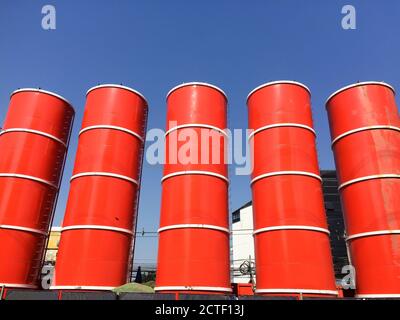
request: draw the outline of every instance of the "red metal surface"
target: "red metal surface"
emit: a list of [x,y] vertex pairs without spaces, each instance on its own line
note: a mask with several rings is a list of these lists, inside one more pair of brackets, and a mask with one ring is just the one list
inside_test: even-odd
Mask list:
[[57,259],[53,289],[70,289],[74,288],[106,290],[125,284],[128,280],[131,251],[136,222],[138,194],[138,186],[140,179],[140,170],[147,117],[147,103],[143,96],[130,88],[114,85],[103,85],[89,90],[72,179]]
[[236,283],[238,284],[234,284],[235,288],[235,292],[237,296],[254,296],[253,285],[249,283]]
[[[334,152],[339,181],[342,186],[340,190],[342,203],[346,222],[346,229],[352,262],[356,270],[356,294],[360,297],[400,297],[400,173],[400,121],[394,97],[394,90],[388,84],[370,82],[357,84],[342,89],[328,99],[327,106]],[[360,179],[364,181],[350,183],[353,179]],[[374,176],[375,179],[364,178]]]
[[336,295],[335,281],[321,186],[312,120],[309,91],[303,84],[283,81],[265,84],[252,91],[248,98],[249,128],[255,130],[249,140],[253,151],[253,164],[252,183],[257,285],[256,293],[268,295],[295,295],[301,293],[305,295]]
[[[219,88],[203,83],[190,83],[175,88],[168,94],[167,101],[168,107],[167,116],[166,159],[162,189],[162,198],[156,290],[160,292],[170,292],[213,293],[220,294],[231,292],[230,277],[229,240],[228,195],[227,167],[224,161],[226,148],[224,144],[225,137],[223,131],[226,127],[227,100],[225,95]],[[191,152],[198,155],[198,163],[187,163],[179,158],[188,145],[193,147]],[[216,143],[212,143],[213,138],[207,137],[203,140],[205,134],[212,134]],[[212,159],[214,156],[215,161],[201,161]],[[195,141],[185,137],[192,137]],[[182,137],[186,141],[179,141]],[[178,157],[174,162],[174,155]],[[215,127],[214,131],[209,126]]]
[[0,286],[19,288],[37,288],[39,275],[41,270],[47,234],[51,223],[69,138],[70,131],[74,115],[74,111],[70,104],[63,98],[53,93],[37,89],[22,89],[12,93],[9,109],[0,138],[0,278]]

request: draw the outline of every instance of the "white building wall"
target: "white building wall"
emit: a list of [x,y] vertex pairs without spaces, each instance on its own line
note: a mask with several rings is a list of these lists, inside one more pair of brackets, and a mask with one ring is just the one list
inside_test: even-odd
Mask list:
[[[239,270],[240,265],[246,260],[250,259],[254,264],[254,252],[253,229],[253,220],[252,205],[240,210],[240,221],[232,223],[232,246],[233,280],[234,283],[250,283],[250,275],[242,275]],[[256,276],[253,276],[254,281]]]

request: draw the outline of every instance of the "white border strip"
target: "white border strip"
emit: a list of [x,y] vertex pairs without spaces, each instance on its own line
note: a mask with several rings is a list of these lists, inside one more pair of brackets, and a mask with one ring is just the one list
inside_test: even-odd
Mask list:
[[335,296],[339,295],[339,292],[335,290],[324,290],[304,289],[292,289],[278,288],[276,289],[257,289],[256,288],[255,293],[282,293],[309,294],[314,294],[331,295],[335,295]]
[[222,129],[215,126],[204,124],[185,124],[183,125],[179,125],[174,127],[170,129],[165,133],[165,137],[169,135],[172,132],[180,129],[189,128],[205,128],[214,130],[220,133],[226,137],[228,138],[228,134]]
[[250,186],[251,185],[258,181],[262,179],[271,177],[275,176],[284,175],[293,175],[308,176],[316,179],[322,182],[322,178],[318,175],[313,173],[302,171],[279,171],[275,172],[272,172],[260,175],[251,180]]
[[136,184],[138,186],[139,186],[139,182],[136,180],[132,178],[122,175],[113,173],[105,172],[84,172],[72,176],[70,180],[71,182],[77,178],[94,176],[109,177],[120,179]]
[[60,286],[56,285],[54,286],[50,286],[49,290],[107,290],[107,291],[115,289],[117,287],[101,286],[78,286],[80,285],[72,286]]
[[218,287],[198,286],[160,286],[153,289],[156,291],[173,291],[177,290],[184,291],[206,291],[225,292],[232,292],[231,288]]
[[400,132],[400,128],[395,126],[387,125],[376,125],[372,126],[369,126],[363,127],[348,131],[336,137],[332,142],[332,148],[336,142],[341,139],[349,135],[360,132],[372,130],[379,130],[377,129],[386,130],[394,130]]
[[180,229],[192,228],[199,229],[207,229],[221,231],[230,234],[230,230],[227,228],[222,227],[213,225],[203,224],[179,224],[175,225],[171,225],[159,228],[158,231],[158,233],[160,233],[164,231]]
[[132,92],[136,94],[142,98],[146,103],[147,107],[148,106],[148,102],[144,95],[137,91],[129,87],[121,85],[113,84],[101,84],[103,85],[98,85],[91,88],[87,91],[86,96],[92,91],[97,89],[104,88],[115,88],[124,89]]
[[316,133],[314,129],[306,125],[294,123],[278,123],[276,124],[268,125],[261,127],[254,131],[249,135],[248,140],[249,140],[258,133],[263,131],[275,128],[284,127],[293,127],[305,129],[312,132],[316,137]]
[[355,297],[358,298],[400,298],[400,294],[356,294]]
[[400,174],[381,174],[379,175],[372,175],[358,178],[354,179],[351,180],[341,184],[338,188],[338,190],[340,190],[352,184],[365,181],[377,179],[384,179],[391,178],[398,179],[400,178]]
[[48,235],[48,233],[37,229],[29,228],[20,226],[8,225],[4,225],[0,224],[0,229],[5,229],[19,231],[27,232],[32,233],[43,235],[47,237]]
[[1,287],[12,288],[16,288],[33,289],[38,289],[38,286],[26,284],[21,284],[5,283],[0,283],[0,289]]
[[193,170],[191,171],[180,171],[169,174],[165,176],[161,179],[161,183],[170,178],[183,175],[203,175],[215,177],[221,179],[225,181],[229,184],[229,179],[226,177],[220,174],[208,171]]
[[279,81],[275,81],[269,82],[262,84],[251,91],[248,95],[246,101],[248,101],[251,95],[255,93],[257,91],[265,87],[274,85],[279,84],[290,84],[299,86],[307,90],[310,95],[311,95],[311,92],[309,88],[305,85],[301,83],[296,81],[286,80],[281,80]]
[[381,85],[387,87],[392,90],[395,95],[396,93],[396,92],[394,88],[390,85],[384,82],[372,81],[364,81],[366,82],[361,82],[353,84],[343,87],[340,89],[336,91],[331,95],[328,98],[325,103],[327,105],[330,100],[335,96],[340,93],[351,88],[368,85]]
[[14,95],[21,92],[37,92],[42,93],[53,96],[65,102],[73,109],[73,107],[71,103],[65,98],[60,95],[57,94],[50,91],[40,89],[36,88],[20,88],[22,89],[15,90],[15,91],[11,93],[10,98]]
[[360,233],[348,236],[349,237],[346,237],[345,241],[349,241],[355,239],[365,237],[377,236],[382,235],[391,235],[400,234],[400,229],[396,230],[385,230],[375,231]]
[[0,131],[0,136],[7,133],[16,132],[20,132],[31,133],[43,136],[51,139],[61,144],[65,147],[66,147],[66,143],[60,139],[50,134],[46,133],[45,132],[31,129],[23,128],[9,128],[11,129],[7,129]]
[[318,227],[302,225],[284,225],[282,226],[276,226],[261,228],[254,231],[253,234],[254,235],[267,232],[283,230],[298,230],[315,231],[325,233],[329,235],[330,235],[330,231],[327,229]]
[[114,231],[128,234],[133,235],[133,231],[127,229],[110,226],[96,225],[75,225],[71,226],[61,227],[61,232],[72,230],[80,230],[84,229],[84,230],[88,229],[93,230],[97,230]]
[[208,83],[202,82],[190,82],[186,83],[183,83],[172,88],[167,94],[166,99],[168,99],[171,94],[178,89],[188,86],[203,86],[212,88],[218,91],[223,94],[226,100],[228,100],[226,93],[223,90],[216,86]]
[[144,138],[140,135],[137,133],[133,131],[122,127],[110,125],[95,125],[93,126],[89,126],[82,129],[79,133],[79,135],[80,135],[85,132],[90,130],[101,129],[106,129],[115,130],[130,134],[137,138],[142,142],[144,141]]
[[43,179],[27,175],[21,174],[2,173],[0,173],[0,178],[2,177],[17,178],[30,180],[41,183],[45,184],[55,189],[58,189],[58,186],[50,182]]

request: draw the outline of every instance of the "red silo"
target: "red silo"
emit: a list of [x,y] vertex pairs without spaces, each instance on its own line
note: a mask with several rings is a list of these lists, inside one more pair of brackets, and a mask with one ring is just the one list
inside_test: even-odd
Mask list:
[[70,103],[61,96],[44,90],[27,88],[18,90],[12,93],[9,108],[0,137],[0,287],[23,288],[35,289],[39,287],[38,281],[43,261],[49,231],[52,221],[70,136],[74,115],[74,111]]
[[80,132],[78,147],[67,206],[63,224],[52,289],[72,289],[109,290],[127,283],[132,257],[137,215],[139,190],[148,108],[146,99],[138,92],[128,87],[117,85],[99,85],[88,91],[82,128]]
[[318,164],[310,101],[310,90],[305,86],[297,82],[289,81],[277,81],[264,84],[254,89],[248,96],[249,128],[254,130],[249,137],[253,155],[252,189],[253,199],[254,231],[257,284],[256,293],[268,295],[294,295],[298,294],[324,296],[337,296],[336,291],[328,228],[325,214],[321,181]]
[[[167,105],[166,160],[162,182],[162,197],[156,289],[157,292],[189,292],[222,294],[231,292],[230,277],[229,228],[228,201],[228,173],[225,158],[227,134],[227,98],[222,90],[210,84],[194,82],[181,85],[174,88],[167,94]],[[183,157],[189,154],[189,159]]]
[[347,242],[352,264],[355,268],[356,280],[356,293],[359,298],[383,298],[400,297],[400,150],[400,121],[394,95],[394,90],[390,85],[380,82],[361,82],[343,88],[331,95],[326,103],[329,118],[333,149],[338,175],[339,187],[346,224]]

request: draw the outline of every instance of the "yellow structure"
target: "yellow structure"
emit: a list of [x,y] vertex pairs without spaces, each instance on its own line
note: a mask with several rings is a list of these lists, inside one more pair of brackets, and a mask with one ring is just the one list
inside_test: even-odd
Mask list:
[[48,244],[47,246],[45,260],[46,264],[54,264],[56,260],[56,257],[58,250],[59,243],[61,235],[61,227],[52,227],[50,233]]

